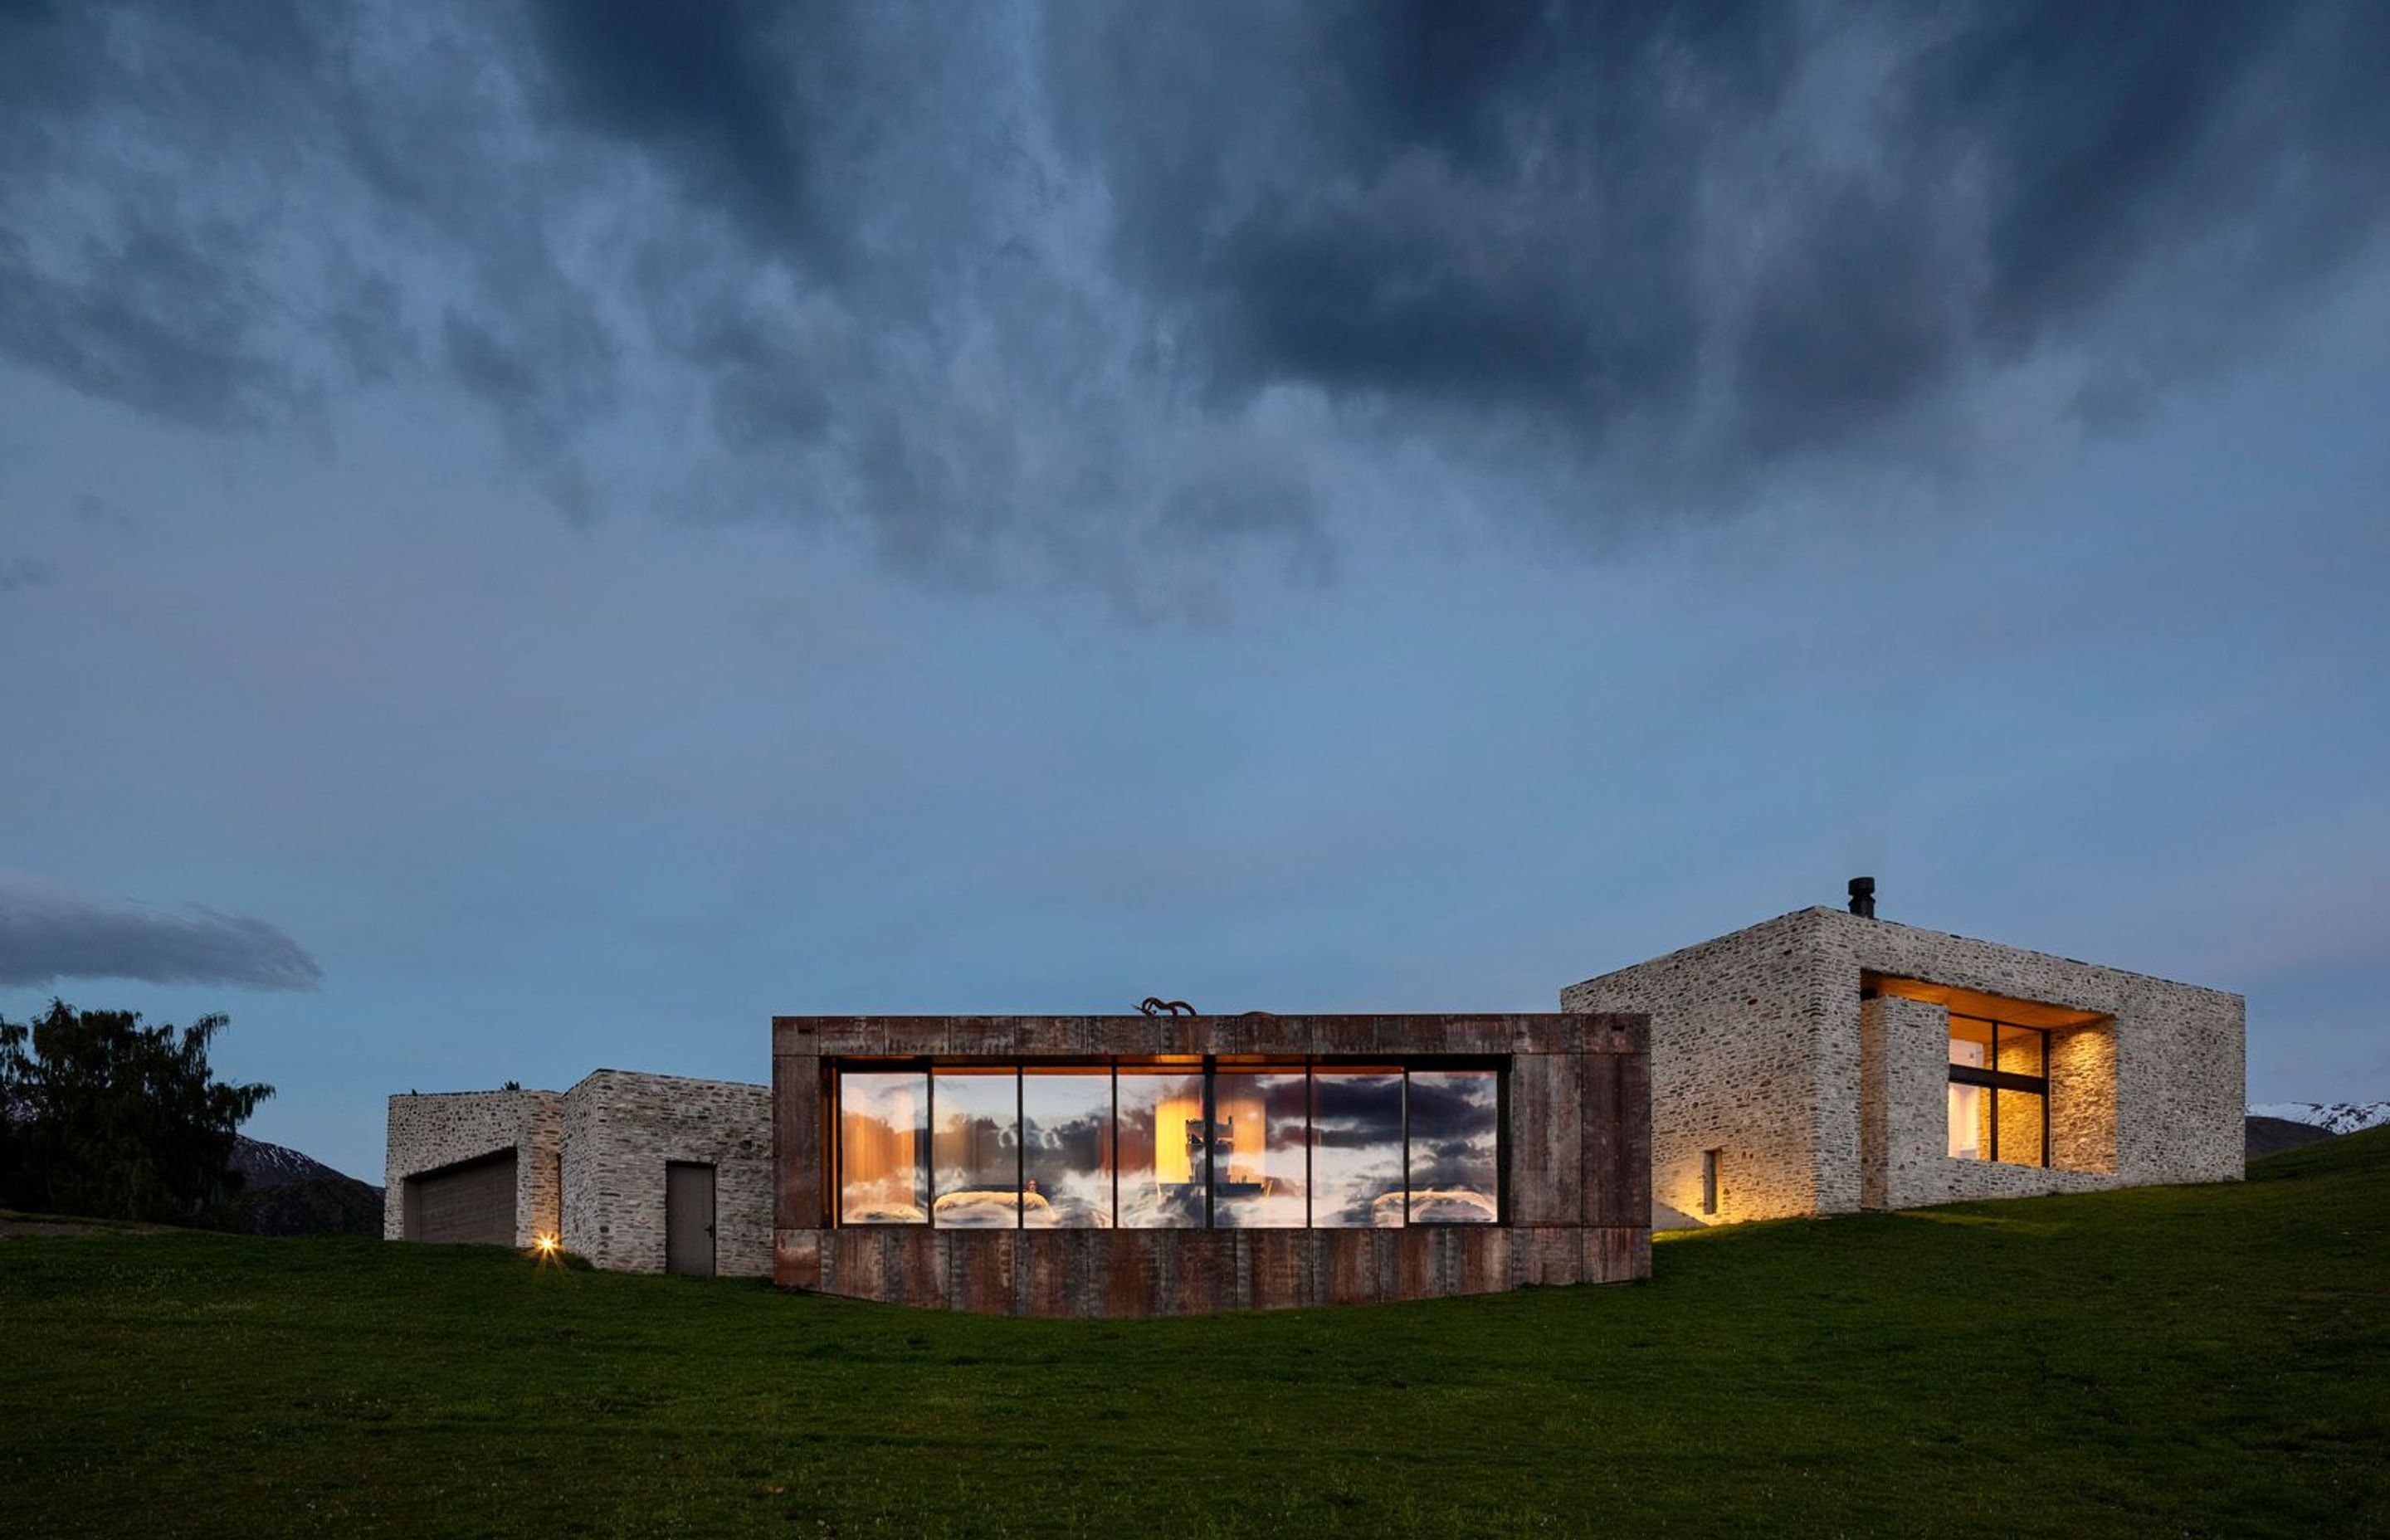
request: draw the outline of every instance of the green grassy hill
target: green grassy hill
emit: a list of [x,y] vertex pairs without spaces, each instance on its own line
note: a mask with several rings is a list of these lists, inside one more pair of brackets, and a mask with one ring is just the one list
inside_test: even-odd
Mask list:
[[2390,1129],[2271,1157],[2247,1182],[1740,1227],[1664,1241],[1653,1283],[1405,1305],[1147,1323],[1056,1323],[962,1317],[777,1294],[761,1286],[570,1273],[491,1251],[175,1233],[0,1240],[0,1534],[2349,1534],[2390,1533]]

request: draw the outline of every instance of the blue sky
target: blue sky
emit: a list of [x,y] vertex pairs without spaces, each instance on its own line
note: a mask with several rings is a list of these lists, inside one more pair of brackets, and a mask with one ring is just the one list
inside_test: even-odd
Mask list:
[[[761,1079],[775,1011],[1122,1009],[1155,992],[1216,1009],[1550,1007],[1562,983],[1813,902],[1871,871],[1887,917],[2244,992],[2252,1099],[2389,1097],[2390,794],[2384,785],[2390,289],[2381,264],[2380,122],[2333,83],[2381,40],[2307,21],[2227,47],[2164,27],[2086,39],[2066,6],[2037,14],[2057,46],[2004,35],[2029,6],[1760,36],[1479,38],[1361,19],[1283,53],[1128,34],[1099,9],[992,6],[957,40],[883,8],[828,43],[752,11],[663,47],[625,10],[597,33],[533,7],[432,22],[296,10],[271,38],[213,35],[270,10],[22,19],[56,56],[0,128],[19,169],[0,186],[0,1015],[71,1002],[233,1018],[220,1068],[277,1085],[251,1130],[376,1179],[387,1092],[572,1080],[598,1065]],[[931,100],[977,63],[978,99],[856,125],[848,76]],[[1613,84],[1619,58],[1677,70],[1753,109],[1680,118],[1685,93]],[[476,118],[421,106],[440,58],[477,59]],[[1343,118],[1253,126],[1325,68]],[[1618,120],[1568,121],[1580,91],[1607,87]],[[2125,155],[2114,136],[2137,121],[2175,149]]]

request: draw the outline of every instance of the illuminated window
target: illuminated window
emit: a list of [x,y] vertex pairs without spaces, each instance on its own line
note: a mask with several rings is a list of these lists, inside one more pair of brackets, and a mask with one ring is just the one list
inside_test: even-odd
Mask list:
[[925,1072],[848,1072],[840,1076],[839,1161],[840,1178],[840,1222],[846,1225],[921,1224],[928,1220],[925,1155],[927,1147],[929,1076]]
[[1303,1070],[1279,1071],[1223,1067],[1215,1075],[1214,1225],[1223,1227],[1304,1227],[1307,1223],[1308,1171],[1306,1076]]
[[1207,1223],[1207,1191],[1211,1155],[1205,1130],[1205,1077],[1199,1072],[1124,1068],[1118,1072],[1117,1134],[1119,1170],[1118,1225],[1125,1228],[1203,1227]]
[[2048,1032],[1954,1014],[1950,1019],[1948,1044],[1947,1152],[1950,1158],[2036,1165],[2048,1165]]
[[1024,1202],[1033,1213],[1042,1208],[1053,1227],[1100,1228],[1113,1225],[1113,1079],[1110,1069],[1030,1067],[1023,1071],[1022,1082],[1024,1163]]
[[1501,1222],[1503,1074],[1494,1064],[1238,1063],[1210,1067],[1192,1059],[1182,1062],[1046,1064],[958,1062],[917,1069],[867,1063],[837,1066],[836,1213],[841,1226],[924,1225],[941,1228],[1366,1228]]
[[933,1076],[932,1105],[935,1121],[932,1144],[934,1196],[932,1212],[933,1225],[948,1228],[1008,1228],[1051,1226],[1051,1208],[1042,1198],[1027,1206],[1022,1203],[1019,1128],[1020,1077],[1011,1065],[988,1067],[940,1068]]

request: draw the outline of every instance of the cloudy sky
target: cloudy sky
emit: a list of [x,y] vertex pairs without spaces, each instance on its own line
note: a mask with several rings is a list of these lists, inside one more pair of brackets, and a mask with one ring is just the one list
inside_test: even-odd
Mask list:
[[251,1129],[378,1178],[382,1095],[631,1068],[761,1079],[773,1011],[1123,1008],[1154,992],[1215,1009],[1549,1007],[1561,984],[1881,879],[1885,916],[2246,992],[2255,1097],[2389,1097],[2390,644],[2390,12],[2371,4],[1606,6],[1135,5],[136,4],[0,3],[0,1015],[71,1002],[235,1018],[219,1066],[279,1086]]

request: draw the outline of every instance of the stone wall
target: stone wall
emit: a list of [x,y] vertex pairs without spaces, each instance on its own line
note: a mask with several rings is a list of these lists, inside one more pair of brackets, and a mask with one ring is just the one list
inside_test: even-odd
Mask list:
[[[2236,1179],[2242,1174],[2244,1004],[2238,995],[1816,907],[1567,988],[1564,1009],[1638,1009],[1652,1016],[1654,1199],[1696,1213],[1703,1149],[1724,1148],[1723,1220],[2101,1187]],[[1861,989],[1868,975],[1907,978],[2088,1013],[2103,1020],[2052,1038],[2051,1155],[2059,1169],[1949,1160],[1944,1133],[1947,1012],[1906,1000],[1862,1011]]]
[[665,1269],[665,1172],[668,1161],[689,1161],[715,1167],[716,1272],[723,1276],[761,1277],[772,1271],[773,1146],[770,1093],[764,1085],[600,1070],[580,1081],[563,1098],[563,1245],[602,1269],[662,1274]]
[[403,1239],[405,1178],[511,1149],[517,1151],[516,1245],[528,1248],[540,1234],[556,1234],[560,1224],[561,1187],[559,1156],[563,1129],[563,1098],[557,1092],[539,1090],[491,1091],[399,1095],[389,1097],[386,1131],[384,1234],[388,1239]]
[[1717,1220],[1746,1220],[1814,1213],[1819,1205],[1818,1029],[1823,986],[1809,927],[1794,914],[1572,986],[1561,993],[1562,1009],[1574,1012],[1631,1011],[1651,1017],[1653,1199],[1685,1215],[1701,1214],[1703,1151],[1721,1149]]

